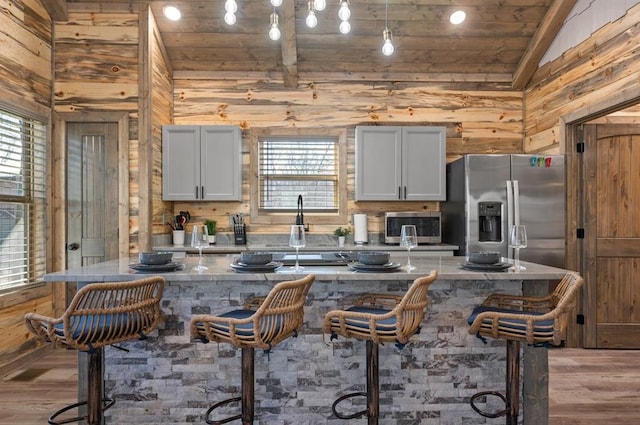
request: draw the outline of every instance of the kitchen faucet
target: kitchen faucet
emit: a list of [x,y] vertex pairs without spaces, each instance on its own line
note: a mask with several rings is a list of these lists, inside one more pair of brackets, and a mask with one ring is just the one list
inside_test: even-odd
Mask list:
[[303,204],[303,200],[302,195],[298,195],[297,206],[297,213],[295,221],[296,226],[297,225],[302,225],[304,229],[305,233],[309,231],[309,225],[304,223]]
[[304,225],[303,204],[303,200],[302,195],[299,195],[297,201],[297,213],[295,221],[296,226],[297,225]]

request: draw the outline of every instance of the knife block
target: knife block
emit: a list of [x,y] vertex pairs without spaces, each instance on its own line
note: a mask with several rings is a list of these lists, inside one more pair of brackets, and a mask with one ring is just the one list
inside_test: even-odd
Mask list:
[[235,245],[246,245],[246,228],[244,224],[238,224],[234,226],[234,239]]

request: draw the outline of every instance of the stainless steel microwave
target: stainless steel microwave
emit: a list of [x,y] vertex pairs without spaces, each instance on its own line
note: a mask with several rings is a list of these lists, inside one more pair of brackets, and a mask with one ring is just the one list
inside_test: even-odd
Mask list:
[[424,212],[389,212],[385,213],[384,229],[385,228],[384,242],[388,244],[396,244],[401,242],[401,230],[403,225],[415,225],[418,237],[418,243],[441,243],[441,213],[438,211],[426,211]]

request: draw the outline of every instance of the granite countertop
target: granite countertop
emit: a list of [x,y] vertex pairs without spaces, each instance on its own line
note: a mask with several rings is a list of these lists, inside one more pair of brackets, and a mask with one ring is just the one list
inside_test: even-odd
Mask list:
[[[203,257],[203,262],[209,269],[200,273],[193,270],[198,261],[198,256],[174,259],[185,265],[181,270],[170,272],[154,272],[153,274],[162,275],[169,281],[175,282],[184,281],[244,281],[267,280],[279,281],[290,278],[294,279],[312,273],[322,280],[353,281],[363,280],[367,281],[372,279],[393,281],[404,280],[412,280],[421,275],[425,275],[434,269],[438,272],[440,280],[548,280],[562,279],[567,270],[525,262],[521,262],[528,269],[516,273],[511,271],[499,272],[480,272],[463,269],[461,265],[465,262],[465,257],[412,257],[411,263],[418,268],[409,273],[402,269],[392,272],[380,272],[370,273],[354,272],[346,266],[306,266],[302,272],[294,272],[289,266],[283,266],[274,272],[237,273],[230,266],[237,255],[209,255]],[[103,281],[126,281],[151,275],[150,274],[137,272],[128,266],[138,262],[137,256],[96,264],[74,269],[46,274],[43,280],[50,282],[76,281],[80,282]],[[391,260],[405,265],[407,256],[393,255]]]

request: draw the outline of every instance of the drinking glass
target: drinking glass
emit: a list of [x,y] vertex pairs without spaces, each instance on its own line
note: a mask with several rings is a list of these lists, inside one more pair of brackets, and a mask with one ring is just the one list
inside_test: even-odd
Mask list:
[[527,237],[525,225],[512,225],[510,231],[510,241],[511,245],[514,249],[514,265],[511,270],[517,271],[524,270],[527,268],[520,264],[519,255],[519,249],[527,247]]
[[199,250],[199,260],[198,265],[194,267],[195,271],[201,272],[209,268],[202,264],[203,257],[202,259],[202,251],[204,244],[201,233],[198,229],[198,226],[194,225],[193,228],[191,240],[191,246]]
[[289,246],[296,248],[296,262],[294,266],[290,268],[295,271],[300,271],[304,269],[304,268],[300,266],[298,261],[299,253],[299,249],[305,247],[305,232],[304,225],[291,225]]
[[417,236],[416,229],[415,225],[402,225],[401,232],[401,246],[406,248],[408,253],[407,260],[407,264],[405,268],[408,272],[417,268],[411,265],[410,258],[410,253],[411,249],[417,247]]

